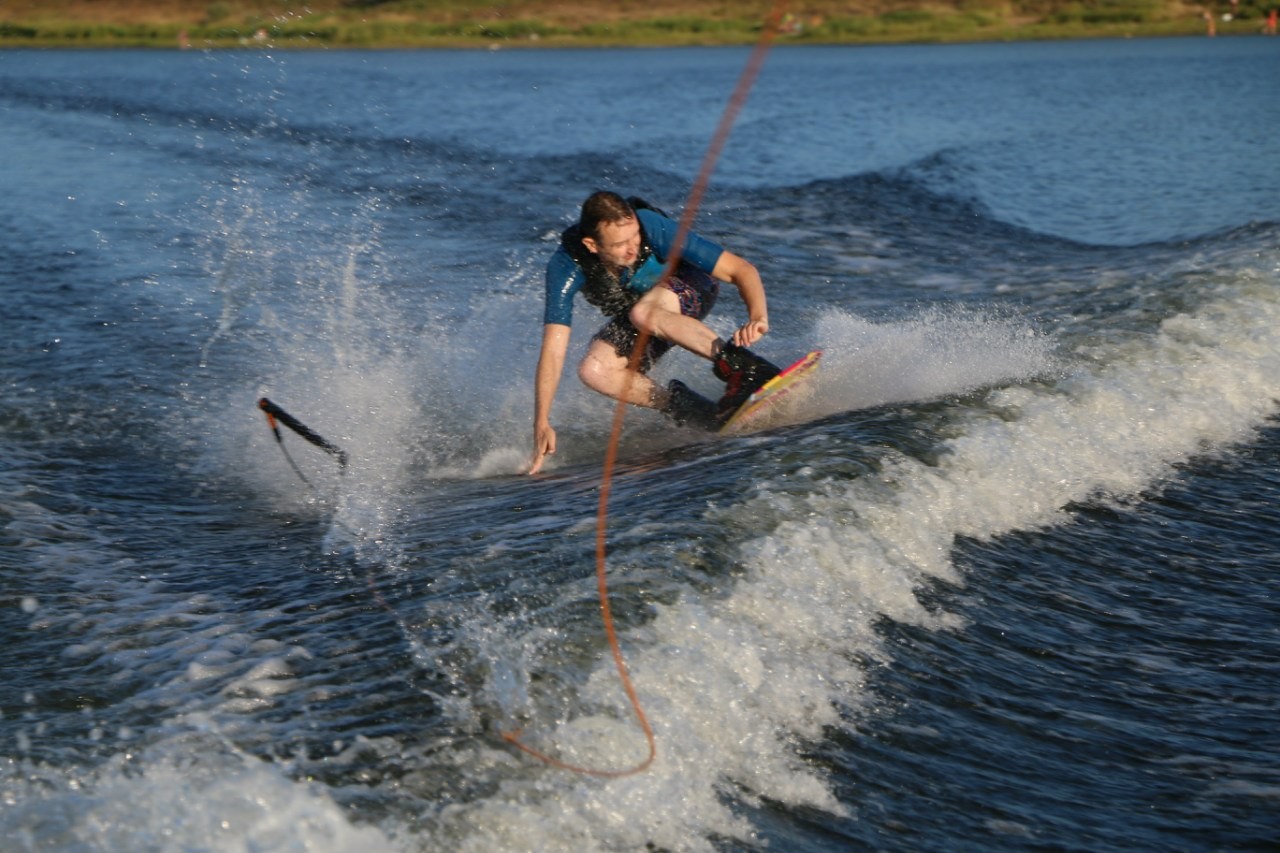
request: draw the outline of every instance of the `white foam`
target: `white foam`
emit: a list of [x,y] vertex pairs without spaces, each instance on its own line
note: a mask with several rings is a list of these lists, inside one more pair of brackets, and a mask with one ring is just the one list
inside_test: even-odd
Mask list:
[[[608,781],[548,769],[484,741],[470,741],[444,760],[496,780],[491,795],[442,807],[423,846],[451,850],[540,849],[609,850],[645,847],[712,851],[714,836],[754,841],[755,829],[733,802],[765,797],[792,806],[844,812],[823,776],[801,758],[797,744],[819,738],[860,702],[863,673],[855,661],[881,654],[874,624],[884,617],[936,627],[955,626],[954,617],[922,608],[915,591],[926,576],[961,581],[950,557],[959,535],[983,538],[1059,522],[1068,503],[1145,490],[1194,453],[1243,439],[1275,410],[1280,372],[1277,304],[1266,286],[1238,289],[1186,316],[1171,317],[1155,335],[1121,337],[1096,347],[1078,367],[1065,367],[1054,355],[1054,343],[1024,318],[953,309],[878,324],[837,310],[820,317],[813,337],[825,353],[815,414],[965,394],[1014,382],[957,419],[936,463],[891,457],[877,476],[833,482],[804,495],[774,493],[766,480],[749,500],[781,522],[741,548],[742,579],[713,603],[688,592],[624,641],[632,674],[658,740],[657,760],[644,774]],[[354,271],[347,268],[323,339],[341,341],[331,352],[298,338],[277,374],[282,405],[308,401],[296,414],[340,445],[358,435],[358,450],[336,505],[339,524],[393,565],[385,538],[411,451],[419,442],[459,436],[459,424],[499,424],[463,450],[427,450],[433,472],[513,470],[522,459],[529,421],[509,401],[528,399],[527,374],[473,388],[467,381],[477,363],[532,362],[529,342],[499,341],[506,352],[477,354],[477,330],[503,326],[489,315],[431,329],[415,354],[361,346],[376,336],[358,326]],[[537,626],[476,640],[496,665],[469,711],[486,702],[513,721],[531,714],[527,738],[576,764],[613,769],[630,767],[645,756],[645,743],[608,660],[598,663],[567,721],[542,719],[527,686],[539,654],[556,653]],[[293,689],[286,670],[242,677],[223,709],[267,707],[276,691]],[[604,426],[612,411],[567,377],[556,405],[562,419]],[[414,398],[428,365],[433,384],[455,393]],[[489,294],[482,310],[507,312],[513,306]],[[255,458],[274,456],[257,425]],[[291,782],[282,798],[311,796],[306,786]],[[263,484],[282,478],[278,462]]]
[[[682,850],[712,849],[711,836],[754,838],[749,822],[726,806],[718,791],[729,785],[738,797],[764,796],[787,804],[843,812],[823,777],[799,758],[795,745],[841,723],[840,710],[858,705],[862,676],[854,657],[878,654],[874,623],[882,616],[940,627],[955,624],[951,617],[922,608],[914,591],[925,575],[961,581],[949,557],[956,536],[988,537],[1060,522],[1069,502],[1132,495],[1168,476],[1173,464],[1206,450],[1243,440],[1276,411],[1280,386],[1280,306],[1266,289],[1243,297],[1239,292],[1164,322],[1157,333],[1115,343],[1100,368],[1083,366],[1053,385],[1027,385],[991,393],[992,411],[970,413],[936,465],[905,457],[890,461],[878,478],[836,482],[807,496],[774,496],[766,486],[751,500],[788,504],[778,527],[741,548],[747,575],[723,600],[708,604],[691,595],[658,611],[657,618],[625,643],[639,694],[657,732],[658,758],[648,773],[607,783],[550,770],[525,783],[511,778],[498,795],[444,814],[447,831],[461,838],[458,849],[623,849],[652,844]],[[582,715],[541,732],[541,740],[569,760],[597,767],[624,767],[644,756],[644,744],[608,661],[600,663],[582,697]]]
[[853,409],[964,394],[978,389],[1048,374],[1057,369],[1052,340],[1037,332],[1029,320],[1012,315],[997,315],[988,311],[954,307],[928,309],[910,318],[876,323],[843,311],[831,310],[821,316],[814,335],[824,354],[819,376],[819,392],[810,403],[813,417]]
[[322,787],[289,779],[279,766],[246,756],[205,736],[185,736],[152,747],[141,754],[122,753],[97,770],[54,769],[11,762],[2,772],[8,800],[0,815],[0,834],[10,851],[61,849],[105,853],[195,850],[225,853],[284,850],[344,853],[357,850],[370,853],[400,850],[379,828],[355,825]]

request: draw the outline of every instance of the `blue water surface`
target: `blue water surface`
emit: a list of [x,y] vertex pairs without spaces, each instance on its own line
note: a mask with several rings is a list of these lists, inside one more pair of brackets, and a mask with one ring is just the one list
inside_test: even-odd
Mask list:
[[[545,262],[587,193],[609,187],[679,213],[749,52],[745,49],[317,52],[0,51],[0,290],[0,625],[7,690],[0,691],[0,831],[15,850],[789,850],[1262,849],[1274,844],[1280,779],[1275,419],[1280,391],[1280,179],[1268,160],[1278,114],[1267,106],[1280,58],[1273,39],[1247,37],[994,45],[774,48],[717,164],[695,227],[758,265],[768,286],[771,332],[758,349],[781,362],[816,347],[825,351],[816,391],[787,426],[725,440],[673,428],[652,411],[628,412],[604,520],[609,598],[657,755],[645,773],[604,779],[548,766],[510,746],[509,734],[572,763],[616,772],[643,761],[646,742],[604,639],[595,574],[602,468],[615,408],[565,373],[552,415],[561,444],[545,475],[526,477]],[[348,468],[287,430],[277,443],[256,403],[265,395],[349,453]],[[715,395],[720,385],[700,359],[675,351],[654,372]],[[728,287],[710,322],[723,333],[742,322],[742,304]],[[600,321],[580,304],[569,355],[576,362]]]

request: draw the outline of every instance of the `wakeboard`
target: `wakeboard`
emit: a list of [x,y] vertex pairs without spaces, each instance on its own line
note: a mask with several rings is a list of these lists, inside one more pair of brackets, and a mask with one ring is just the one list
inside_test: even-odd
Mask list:
[[751,395],[720,428],[719,433],[723,435],[743,434],[793,422],[798,406],[816,390],[813,381],[817,375],[817,368],[822,355],[822,351],[812,351],[785,369]]

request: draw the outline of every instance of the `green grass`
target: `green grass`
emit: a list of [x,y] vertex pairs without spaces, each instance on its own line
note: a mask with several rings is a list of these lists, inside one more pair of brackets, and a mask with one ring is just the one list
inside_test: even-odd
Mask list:
[[[765,2],[693,0],[680,4],[654,2],[651,9],[615,0],[599,0],[607,5],[562,7],[552,0],[498,3],[475,0],[319,0],[311,4],[275,2],[286,14],[265,14],[268,3],[246,0],[183,3],[179,0],[161,11],[138,0],[97,0],[92,4],[73,5],[73,0],[32,0],[19,12],[10,3],[0,8],[0,47],[178,47],[180,40],[196,48],[225,48],[241,46],[363,48],[710,45],[749,44],[759,39]],[[816,0],[778,36],[779,43],[830,44],[979,41],[1183,35],[1203,35],[1202,7],[1185,5],[1179,0],[910,0],[857,3]],[[1217,23],[1218,35],[1258,32],[1271,0],[1241,0],[1235,21]],[[573,10],[594,8],[609,11],[589,17]],[[878,14],[849,12],[858,7],[881,10]]]

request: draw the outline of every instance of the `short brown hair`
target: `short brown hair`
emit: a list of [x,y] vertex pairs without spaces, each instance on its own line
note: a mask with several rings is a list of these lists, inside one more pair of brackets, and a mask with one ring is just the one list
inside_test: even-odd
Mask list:
[[603,223],[616,223],[634,218],[635,213],[631,205],[619,194],[609,191],[597,191],[587,198],[582,205],[579,222],[580,236],[598,239],[598,228]]

